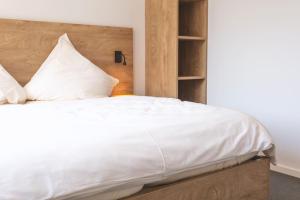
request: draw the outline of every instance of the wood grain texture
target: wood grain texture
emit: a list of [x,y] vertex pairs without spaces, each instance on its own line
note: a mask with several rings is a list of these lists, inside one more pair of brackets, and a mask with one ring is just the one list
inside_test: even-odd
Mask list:
[[180,76],[179,75],[178,80],[203,80],[206,78],[202,76]]
[[180,0],[180,3],[190,3],[199,1],[203,1],[201,0]]
[[206,102],[206,92],[205,94],[206,88],[206,82],[205,78],[201,79],[187,79],[179,80],[179,86],[178,84],[179,92],[179,99],[183,100],[184,101],[188,101],[205,104]]
[[179,13],[179,33],[180,35],[205,37],[207,36],[207,24],[208,20],[207,19],[208,17],[207,0],[187,1],[180,0]]
[[171,97],[177,98],[177,92],[178,58],[178,9],[178,0],[146,0],[146,95],[150,96]]
[[206,103],[207,101],[207,36],[208,4],[208,0],[180,0],[179,11],[179,33],[187,38],[202,38],[202,40],[183,40],[179,38],[179,76],[200,76],[205,77],[203,81],[194,81],[186,82],[180,81],[178,88],[178,95],[181,100],[190,101],[201,103]]
[[205,59],[206,53],[206,42],[204,41],[191,41],[187,40],[189,41],[180,41],[179,44],[179,76],[201,76],[206,77],[206,57]]
[[151,188],[147,188],[132,197],[126,198],[123,200],[268,200],[269,192],[269,175],[270,161],[266,158],[260,158],[262,159],[252,160],[243,164],[234,167],[188,179],[175,183],[163,186]]
[[190,36],[178,36],[178,39],[181,40],[186,40],[189,41],[187,40],[194,41],[205,41],[205,38],[204,37]]
[[[150,96],[173,97],[193,102],[206,103],[207,99],[207,38],[208,0],[146,0],[146,95]],[[194,81],[194,79],[183,79],[179,77],[199,77],[203,77],[203,81]]]
[[[100,26],[85,25],[58,23],[28,21],[18,20],[0,19],[0,63],[24,86],[38,69],[44,60],[45,60],[56,44],[58,39],[62,34],[67,33],[75,47],[79,52],[105,71],[109,74],[119,79],[120,83],[113,92],[113,95],[124,94],[133,94],[133,30],[129,28],[106,27]],[[126,55],[127,63],[127,67],[120,64],[115,64],[114,59],[114,50],[121,50]]]

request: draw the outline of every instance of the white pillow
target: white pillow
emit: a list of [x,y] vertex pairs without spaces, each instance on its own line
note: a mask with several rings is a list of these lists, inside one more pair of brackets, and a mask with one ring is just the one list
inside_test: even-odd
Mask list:
[[8,103],[15,104],[21,103],[25,103],[26,99],[26,93],[23,87],[6,71],[2,65],[0,65],[0,104]]
[[83,56],[76,50],[68,38],[67,34],[60,37],[58,43],[51,53],[31,80],[25,87],[27,94],[29,100],[40,100],[44,101],[55,100],[67,100],[91,98],[107,97],[111,95],[113,88],[117,85],[119,81],[106,73]]
[[0,105],[3,104],[7,103],[6,97],[4,95],[0,90]]

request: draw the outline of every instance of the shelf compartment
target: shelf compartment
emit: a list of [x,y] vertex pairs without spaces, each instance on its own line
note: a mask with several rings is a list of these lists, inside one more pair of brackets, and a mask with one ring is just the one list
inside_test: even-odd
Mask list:
[[178,98],[183,101],[189,101],[194,102],[206,104],[206,80],[183,80],[178,82]]
[[207,40],[203,37],[191,36],[178,36],[178,39],[181,40],[185,40],[190,41],[188,40],[193,41],[203,41]]
[[179,6],[179,35],[193,36],[206,37],[207,35],[207,1],[203,0],[184,0],[186,1],[181,0]]
[[202,76],[181,76],[177,78],[179,79],[178,80],[182,81],[187,80],[203,80],[206,78]]
[[186,76],[197,76],[206,77],[206,41],[198,41],[184,40],[180,40],[179,43],[179,49],[178,64],[179,66],[178,71],[178,75],[179,77]]

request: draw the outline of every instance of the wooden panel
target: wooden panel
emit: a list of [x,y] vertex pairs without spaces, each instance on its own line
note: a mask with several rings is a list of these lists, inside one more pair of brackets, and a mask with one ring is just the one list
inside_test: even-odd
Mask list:
[[203,1],[201,0],[180,0],[180,3],[190,3],[198,1]]
[[[146,94],[150,96],[176,97],[185,100],[196,102],[206,103],[207,89],[207,22],[208,0],[146,0],[146,80]],[[175,36],[176,32],[179,35]],[[202,80],[200,81],[200,76]],[[176,70],[177,74],[175,75]]]
[[180,76],[179,75],[178,80],[203,80],[206,78],[202,76]]
[[[22,85],[26,84],[49,54],[57,42],[58,37],[67,32],[70,39],[78,51],[94,63],[108,73],[120,80],[120,84],[115,89],[113,95],[122,94],[133,94],[133,32],[131,28],[120,28],[85,25],[80,25],[60,23],[40,22],[0,19],[0,62]],[[114,63],[114,50],[121,50],[126,55],[127,61],[127,66]]]
[[146,95],[152,96],[173,97],[177,98],[177,85],[178,45],[178,0],[146,0]]
[[269,172],[270,164],[269,159],[259,159],[257,160],[253,160],[241,165],[213,173],[207,174],[175,183],[163,186],[152,188],[147,188],[132,197],[126,198],[123,200],[154,200],[158,199],[163,200],[267,200],[269,195]]
[[204,37],[190,36],[178,36],[178,39],[181,40],[186,40],[199,41],[203,41],[206,39]]

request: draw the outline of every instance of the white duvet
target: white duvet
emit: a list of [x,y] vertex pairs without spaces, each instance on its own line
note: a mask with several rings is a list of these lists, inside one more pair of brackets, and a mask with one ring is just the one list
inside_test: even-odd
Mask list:
[[272,147],[272,140],[264,127],[253,118],[235,111],[198,104],[185,102],[173,99],[145,97],[116,97],[110,98],[54,102],[39,102],[22,105],[5,105],[0,107],[0,200],[38,200],[64,197],[81,192],[90,188],[97,188],[97,191],[104,191],[108,189],[130,183],[142,185],[154,182],[179,172],[196,168],[217,161],[235,157],[253,152],[267,150]]

